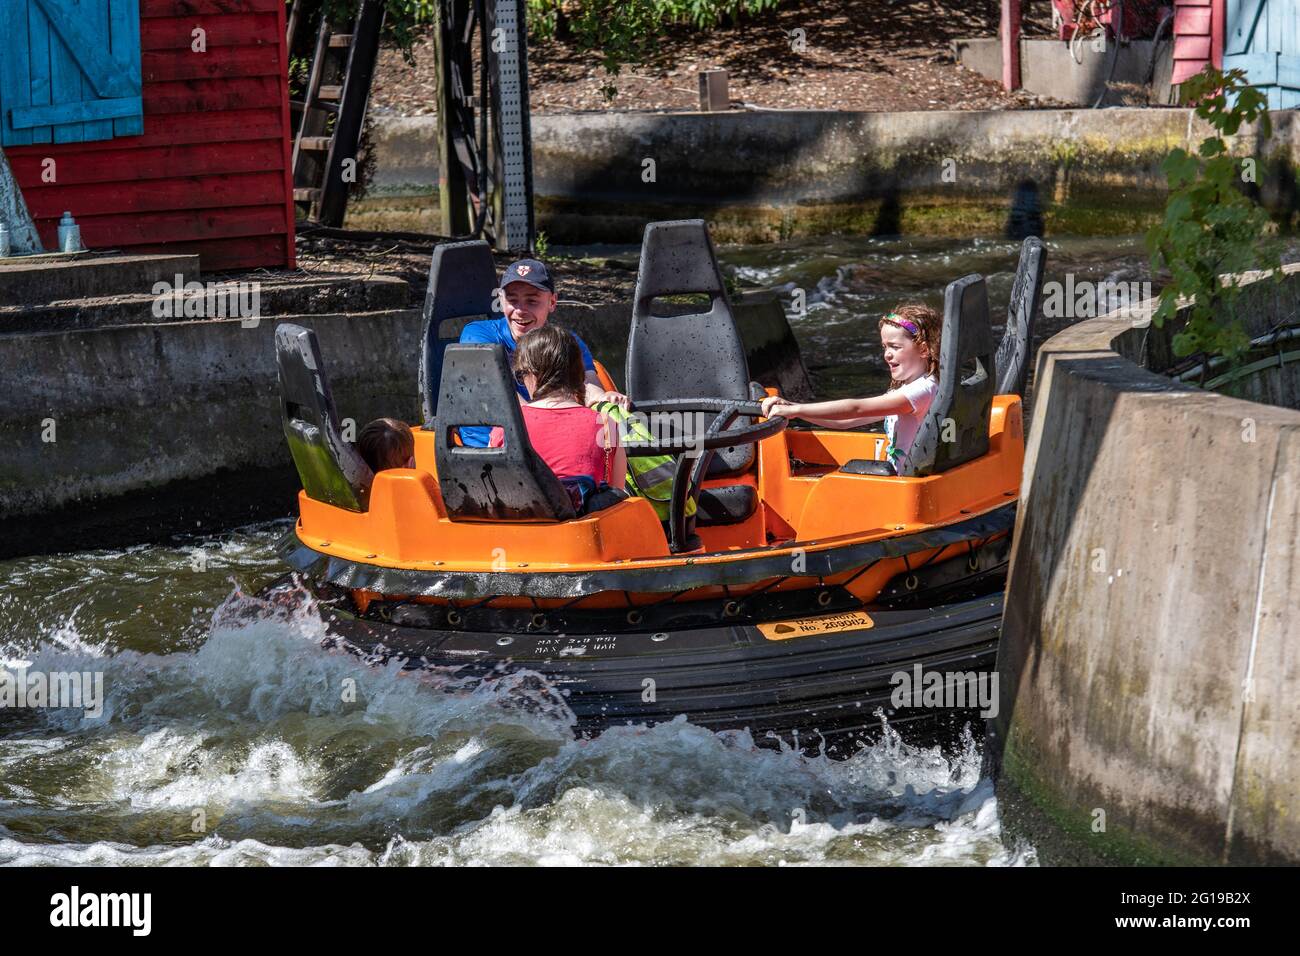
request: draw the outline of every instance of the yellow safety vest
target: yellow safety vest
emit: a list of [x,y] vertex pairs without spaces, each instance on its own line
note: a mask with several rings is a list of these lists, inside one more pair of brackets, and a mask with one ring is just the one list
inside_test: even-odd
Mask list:
[[[676,467],[676,459],[671,455],[641,457],[627,457],[626,489],[629,494],[646,499],[652,506],[661,520],[666,521],[670,516],[673,475]],[[634,440],[649,442],[654,440],[652,435],[637,418],[613,403],[598,403],[594,409],[620,425],[620,433]],[[687,517],[696,513],[696,503],[688,500],[686,507]]]

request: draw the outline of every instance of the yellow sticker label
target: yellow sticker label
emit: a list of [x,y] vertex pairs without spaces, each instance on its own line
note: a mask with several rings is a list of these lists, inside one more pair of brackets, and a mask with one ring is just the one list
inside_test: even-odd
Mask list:
[[756,624],[758,628],[768,640],[782,640],[815,635],[871,628],[875,622],[863,611],[852,611],[810,618]]

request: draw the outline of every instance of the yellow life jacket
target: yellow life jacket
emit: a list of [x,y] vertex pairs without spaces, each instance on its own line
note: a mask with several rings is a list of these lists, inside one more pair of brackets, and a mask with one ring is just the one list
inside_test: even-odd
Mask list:
[[[648,500],[662,522],[668,520],[670,513],[673,477],[677,461],[671,454],[659,456],[637,457],[628,456],[625,482],[628,493]],[[654,437],[639,419],[613,403],[598,403],[593,409],[619,425],[619,433],[637,441],[652,442]],[[686,507],[687,517],[696,513],[696,503],[688,500]]]

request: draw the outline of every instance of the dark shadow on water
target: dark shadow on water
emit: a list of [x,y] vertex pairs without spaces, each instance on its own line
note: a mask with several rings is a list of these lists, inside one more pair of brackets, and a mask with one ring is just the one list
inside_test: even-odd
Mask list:
[[1005,231],[1007,238],[1022,240],[1029,236],[1044,237],[1044,221],[1037,183],[1032,180],[1027,179],[1021,181],[1016,187],[1013,194]]

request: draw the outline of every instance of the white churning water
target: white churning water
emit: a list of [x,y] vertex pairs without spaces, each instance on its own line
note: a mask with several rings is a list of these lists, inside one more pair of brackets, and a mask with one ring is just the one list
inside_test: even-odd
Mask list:
[[572,739],[573,714],[536,674],[468,684],[448,674],[418,674],[365,666],[350,656],[319,649],[322,624],[313,614],[270,608],[247,594],[278,571],[270,549],[283,523],[185,543],[0,563],[0,660],[35,671],[103,673],[103,717],[94,720],[73,709],[0,711],[0,864],[282,864],[371,865],[521,863],[1032,864],[1033,850],[1003,846],[991,784],[979,776],[980,754],[969,734],[957,753],[912,747],[891,733],[845,762],[760,747],[744,732],[716,734],[680,719],[655,727],[618,727],[593,740]]

